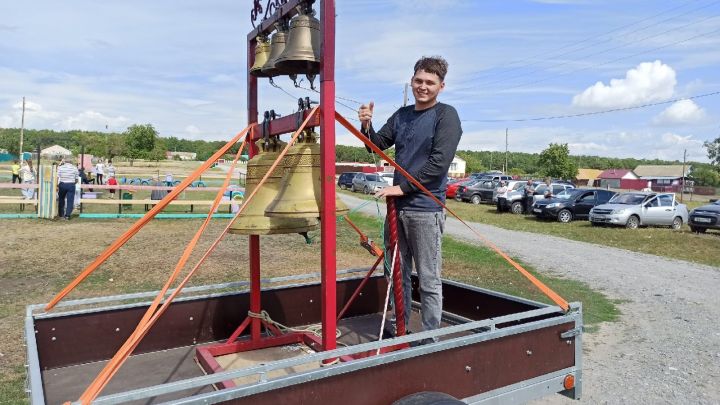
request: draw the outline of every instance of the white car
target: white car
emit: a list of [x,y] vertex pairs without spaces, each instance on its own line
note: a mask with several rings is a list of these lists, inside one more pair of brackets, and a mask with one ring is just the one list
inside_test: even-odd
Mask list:
[[590,211],[589,219],[593,226],[605,224],[623,226],[627,228],[634,229],[640,226],[668,226],[678,231],[683,224],[688,222],[688,213],[687,206],[676,201],[674,193],[627,192],[615,195],[607,204],[598,205]]

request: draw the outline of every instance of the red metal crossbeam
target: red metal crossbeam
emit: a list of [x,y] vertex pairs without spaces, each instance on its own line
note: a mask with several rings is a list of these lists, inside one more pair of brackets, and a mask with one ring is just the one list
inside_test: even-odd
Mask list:
[[[283,117],[277,118],[269,121],[269,136],[274,136],[295,132],[302,121],[308,117],[310,110],[303,111],[301,118],[297,113]],[[260,139],[263,137],[262,130],[262,123],[257,123],[250,140],[255,141]],[[308,123],[307,127],[315,127],[320,126],[320,114],[316,114]]]

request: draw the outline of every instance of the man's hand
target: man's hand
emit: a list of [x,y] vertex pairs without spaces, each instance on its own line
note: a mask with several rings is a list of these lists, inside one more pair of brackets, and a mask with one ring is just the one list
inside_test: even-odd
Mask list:
[[369,126],[373,115],[374,102],[370,101],[368,105],[362,105],[358,111],[358,118],[361,122],[362,128],[366,130]]
[[375,195],[376,198],[387,197],[393,197],[402,196],[405,194],[404,193],[400,187],[401,186],[391,186],[382,189],[378,191]]

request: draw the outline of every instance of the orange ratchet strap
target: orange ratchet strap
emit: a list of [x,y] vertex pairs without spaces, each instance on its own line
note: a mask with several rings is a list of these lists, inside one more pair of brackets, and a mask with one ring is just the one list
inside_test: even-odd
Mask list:
[[374,152],[389,163],[414,185],[462,223],[469,229],[485,244],[497,253],[509,263],[523,275],[544,294],[564,310],[569,310],[569,303],[550,288],[544,284],[486,238],[468,224],[453,211],[437,198],[425,187],[392,159],[388,156],[357,129],[345,118],[336,111],[335,114],[336,120]]

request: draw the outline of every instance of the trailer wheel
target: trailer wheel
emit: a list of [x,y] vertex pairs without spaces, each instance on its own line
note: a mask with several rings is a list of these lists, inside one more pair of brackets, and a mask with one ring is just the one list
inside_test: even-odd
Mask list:
[[456,405],[465,404],[465,403],[448,394],[437,392],[418,392],[420,393],[411,394],[396,401],[391,405]]

